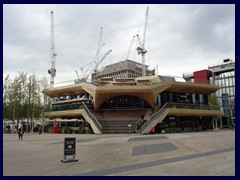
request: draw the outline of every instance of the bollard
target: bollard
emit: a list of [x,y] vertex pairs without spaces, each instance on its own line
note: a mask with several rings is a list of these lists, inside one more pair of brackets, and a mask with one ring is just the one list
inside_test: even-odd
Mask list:
[[152,134],[155,134],[155,127],[152,127]]

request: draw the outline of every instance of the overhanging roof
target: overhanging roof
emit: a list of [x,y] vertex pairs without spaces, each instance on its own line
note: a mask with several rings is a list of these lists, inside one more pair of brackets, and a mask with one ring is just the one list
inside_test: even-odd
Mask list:
[[182,82],[164,81],[156,82],[156,81],[151,84],[147,85],[140,84],[132,85],[119,85],[109,84],[102,86],[96,86],[92,84],[83,82],[83,83],[53,88],[43,90],[43,93],[48,96],[54,97],[79,94],[84,93],[89,93],[93,97],[94,103],[94,109],[98,109],[105,100],[112,97],[124,95],[134,96],[143,98],[145,100],[153,107],[156,101],[157,95],[164,91],[167,91],[181,93],[206,94],[211,94],[217,91],[219,88],[218,86],[205,84],[190,83]]

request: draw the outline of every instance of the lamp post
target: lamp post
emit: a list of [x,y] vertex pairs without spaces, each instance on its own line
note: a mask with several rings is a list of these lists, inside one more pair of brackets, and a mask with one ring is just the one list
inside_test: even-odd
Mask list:
[[31,94],[31,75],[29,78],[29,85],[28,83],[29,87],[29,93],[28,106],[28,113],[27,126],[27,134],[29,131],[29,127],[30,113],[30,108]]
[[[42,134],[44,134],[44,124],[45,126],[44,117],[44,113],[47,108],[46,107],[47,96],[44,94],[44,98],[43,111],[43,119],[42,130]],[[45,90],[46,88],[46,84],[44,88]]]

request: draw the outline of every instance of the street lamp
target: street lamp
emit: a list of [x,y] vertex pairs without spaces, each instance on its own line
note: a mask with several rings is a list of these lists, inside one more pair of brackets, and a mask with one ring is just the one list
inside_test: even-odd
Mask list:
[[29,127],[30,113],[30,107],[31,93],[31,75],[29,78],[29,85],[28,83],[29,89],[29,96],[28,109],[28,113],[27,126],[27,134],[29,131]]

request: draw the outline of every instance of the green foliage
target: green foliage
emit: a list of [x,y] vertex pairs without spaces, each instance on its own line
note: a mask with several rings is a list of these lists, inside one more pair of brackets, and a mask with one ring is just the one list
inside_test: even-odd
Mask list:
[[3,118],[6,120],[19,120],[27,118],[29,116],[33,118],[39,118],[43,111],[43,102],[44,96],[42,92],[41,92],[47,84],[47,78],[41,78],[43,79],[38,78],[34,75],[30,76],[28,76],[28,74],[23,72],[19,72],[19,74],[13,78],[8,75],[4,78],[3,87]]
[[210,96],[209,103],[214,106],[219,107],[220,107],[220,105],[217,98],[215,94],[214,94]]

